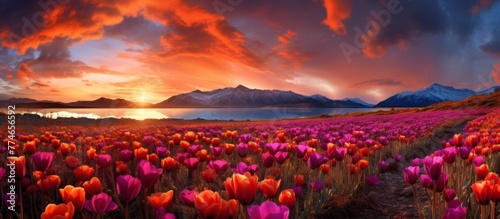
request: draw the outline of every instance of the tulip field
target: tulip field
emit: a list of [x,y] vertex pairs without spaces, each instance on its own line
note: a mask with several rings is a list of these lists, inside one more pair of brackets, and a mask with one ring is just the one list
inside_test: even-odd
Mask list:
[[[1,149],[0,187],[3,195],[1,213],[4,218],[260,218],[320,218],[353,199],[363,197],[368,188],[382,183],[379,176],[395,169],[404,179],[413,193],[408,199],[412,199],[419,214],[416,218],[495,218],[499,216],[497,203],[500,199],[499,156],[500,146],[500,109],[464,109],[455,110],[377,115],[371,115],[250,122],[228,122],[211,125],[204,124],[135,126],[131,125],[102,127],[82,126],[33,126],[18,124],[15,136],[12,140],[7,132],[0,132],[3,142]],[[415,153],[441,126],[454,124],[458,121],[468,121],[462,133],[456,133],[452,139],[444,139],[438,150],[422,157],[416,157]],[[9,139],[15,142],[16,155],[9,158],[6,152]],[[8,194],[15,194],[15,212],[8,208]],[[15,190],[11,191],[10,172],[15,173]]]

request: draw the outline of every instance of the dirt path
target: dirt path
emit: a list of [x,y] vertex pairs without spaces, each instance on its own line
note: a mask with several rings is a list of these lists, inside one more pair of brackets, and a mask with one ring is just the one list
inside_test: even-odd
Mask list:
[[[402,169],[408,166],[410,159],[400,163],[398,168],[397,164],[393,164],[394,168],[391,168],[390,171],[380,175],[380,184],[369,188],[365,192],[364,198],[361,200],[353,201],[352,205],[352,209],[349,214],[345,215],[345,218],[354,218],[358,219],[365,218],[412,218],[420,218],[416,207],[414,203],[412,191],[407,185],[403,177]],[[422,146],[420,150],[415,152],[414,157],[418,157],[422,158],[431,153],[435,150],[441,148],[441,141],[450,139],[456,133],[461,133],[467,121],[464,121],[452,126],[446,126],[439,132],[434,135],[427,144]],[[420,184],[417,183],[420,192],[419,196],[425,207],[429,207],[424,204],[428,202],[424,190],[420,188]],[[423,168],[420,169],[423,173]]]

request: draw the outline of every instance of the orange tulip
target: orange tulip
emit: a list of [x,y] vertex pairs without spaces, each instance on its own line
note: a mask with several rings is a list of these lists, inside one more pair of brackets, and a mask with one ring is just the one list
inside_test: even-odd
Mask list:
[[142,148],[142,144],[140,142],[136,141],[135,141],[133,142],[132,143],[132,149],[135,150],[141,148]]
[[202,172],[202,176],[204,180],[208,183],[210,183],[214,182],[217,176],[217,174],[215,170],[210,168],[208,168]]
[[232,154],[235,148],[235,145],[233,144],[225,144],[224,152],[228,155]]
[[29,141],[25,143],[23,149],[23,153],[26,154],[33,155],[31,154],[35,153],[36,149],[36,145],[34,141]]
[[500,184],[495,184],[492,188],[491,201],[497,204],[500,200]]
[[152,153],[147,156],[147,160],[155,165],[157,165],[159,158],[157,154],[156,153]]
[[172,140],[175,145],[178,145],[180,143],[181,139],[181,134],[176,133],[176,135],[175,133],[172,137]]
[[198,158],[199,158],[200,162],[202,162],[206,160],[208,155],[207,151],[206,149],[202,149],[202,150],[196,152],[195,156]]
[[245,174],[239,174],[235,173],[224,182],[224,185],[226,189],[231,198],[236,198],[241,204],[246,205],[252,203],[255,197],[258,188],[257,183],[258,185],[258,175],[251,176],[249,172],[245,172]]
[[73,203],[74,207],[75,207],[75,211],[79,211],[82,210],[85,200],[85,191],[84,189],[80,187],[76,187],[76,188],[71,185],[66,185],[63,189],[59,189],[59,191],[64,203],[69,204],[70,202]]
[[221,142],[219,138],[212,138],[211,142],[212,146],[216,147],[220,145]]
[[87,155],[88,159],[93,160],[97,157],[96,150],[93,148],[91,148],[87,150]]
[[184,136],[185,141],[188,141],[186,142],[192,143],[195,139],[195,133],[191,131],[187,132]]
[[84,165],[80,166],[73,171],[75,177],[77,181],[85,181],[89,180],[92,176],[94,172],[94,168],[91,167],[87,165]]
[[195,195],[195,199],[194,201],[195,207],[199,214],[204,218],[217,218],[215,219],[224,218],[235,217],[237,213],[238,202],[236,200],[232,199],[228,201],[221,199],[219,194],[210,190],[206,190]]
[[295,192],[292,190],[294,189],[286,189],[282,191],[281,192],[279,196],[279,203],[286,206],[290,209],[293,209],[295,204]]
[[487,164],[482,164],[482,165],[476,168],[475,169],[476,174],[479,179],[481,180],[486,179],[484,178],[488,175],[489,169]]
[[102,190],[102,185],[99,179],[100,178],[94,177],[88,181],[86,181],[83,185],[84,191],[85,189],[85,193],[90,195],[91,196],[97,194],[99,194]]
[[167,172],[168,172],[172,171],[175,167],[177,163],[174,158],[170,157],[167,157],[162,160],[161,161],[161,165],[163,169]]
[[68,156],[67,158],[66,156],[65,162],[66,166],[71,169],[76,169],[79,165],[79,161],[76,157],[72,156]]
[[140,147],[140,148],[134,150],[134,154],[135,158],[139,161],[140,160],[146,160],[147,158],[148,150],[149,149],[145,148]]
[[367,160],[360,160],[359,159],[358,164],[359,169],[364,170],[368,167],[369,163]]
[[186,150],[187,152],[190,146],[190,143],[186,141],[181,141],[180,143],[182,151],[186,152]]
[[59,148],[60,144],[60,140],[56,139],[52,139],[51,144],[52,147],[57,150]]
[[128,168],[127,164],[121,161],[116,161],[115,164],[116,168],[115,169],[118,174],[124,174],[128,172]]
[[321,170],[323,174],[328,174],[328,173],[330,169],[330,165],[328,164],[322,164],[320,167]]
[[276,181],[274,178],[267,178],[269,179],[265,179],[258,183],[258,186],[259,188],[266,198],[271,199],[275,197],[278,191],[280,184],[281,180]]
[[493,186],[488,180],[484,180],[475,183],[471,186],[474,193],[475,198],[478,203],[482,205],[488,205],[490,200],[492,191],[493,190]]
[[60,150],[60,151],[63,156],[67,156],[71,151],[71,149],[69,145],[70,144],[65,143],[61,143]]
[[497,174],[493,172],[489,172],[485,178],[485,180],[489,180],[495,184],[500,184],[500,179],[498,175],[499,174]]
[[164,193],[160,192],[153,193],[152,195],[146,197],[148,202],[153,208],[155,211],[161,207],[164,207],[167,211],[170,206],[173,200],[173,191],[171,190],[169,191]]
[[74,206],[71,202],[67,204],[58,204],[60,205],[51,204],[47,205],[44,212],[40,215],[41,219],[72,219],[76,208]]
[[295,186],[299,187],[303,186],[305,181],[304,176],[305,175],[294,175],[293,177],[295,184]]

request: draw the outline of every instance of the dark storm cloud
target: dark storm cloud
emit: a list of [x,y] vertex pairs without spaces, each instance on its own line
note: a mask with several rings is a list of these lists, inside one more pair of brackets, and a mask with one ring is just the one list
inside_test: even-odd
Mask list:
[[500,59],[500,36],[497,36],[496,38],[485,44],[481,46],[480,47],[481,50],[489,55],[490,55],[498,59]]

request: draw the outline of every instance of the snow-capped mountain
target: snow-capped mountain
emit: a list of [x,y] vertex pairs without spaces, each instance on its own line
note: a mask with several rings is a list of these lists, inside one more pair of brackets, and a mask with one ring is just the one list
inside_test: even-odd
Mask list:
[[446,86],[435,83],[430,86],[426,88],[415,91],[408,91],[402,92],[392,96],[385,100],[377,104],[375,107],[422,107],[432,105],[432,104],[447,101],[458,101],[477,94],[485,94],[494,92],[495,88],[494,87],[483,91],[478,92],[468,89],[457,89],[451,86]]
[[345,98],[341,100],[344,101],[350,101],[363,105],[367,107],[374,107],[374,104],[371,104],[364,101],[359,98]]
[[500,90],[500,86],[494,86],[490,88],[482,91],[476,92],[476,95],[489,94],[495,92],[496,90]]
[[234,88],[226,88],[209,91],[204,91],[196,90],[191,92],[173,96],[166,100],[157,104],[156,107],[168,107],[177,108],[184,107],[189,108],[238,107],[313,107],[324,108],[329,107],[336,108],[364,108],[364,105],[349,101],[332,100],[320,95],[306,96],[289,91],[273,90],[268,90],[250,89],[242,85],[240,85]]

